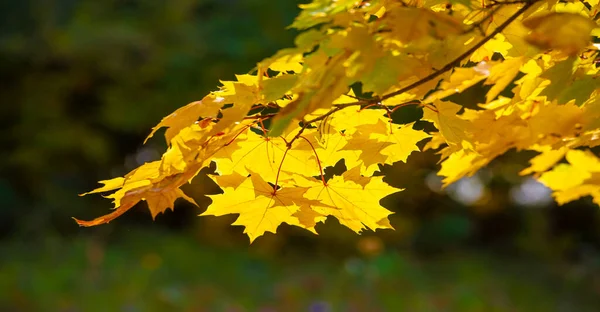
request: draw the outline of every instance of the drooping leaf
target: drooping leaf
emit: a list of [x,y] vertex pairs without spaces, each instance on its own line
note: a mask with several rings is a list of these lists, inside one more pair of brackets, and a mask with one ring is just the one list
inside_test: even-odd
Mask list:
[[320,181],[296,177],[298,185],[310,187],[304,196],[309,199],[319,201],[322,203],[313,207],[313,210],[323,215],[332,216],[336,218],[344,225],[356,232],[359,233],[366,227],[372,230],[389,228],[389,226],[382,225],[381,220],[386,218],[392,213],[380,205],[379,201],[384,197],[401,190],[392,187],[382,181],[382,177],[372,177],[370,182],[363,187],[363,186],[342,175],[343,176],[336,176],[323,185]]
[[466,147],[470,147],[470,136],[472,125],[466,120],[465,120],[456,115],[462,107],[454,103],[447,101],[438,101],[440,100],[434,102],[436,111],[429,109],[424,109],[423,119],[433,122],[436,127],[442,134],[448,144]]
[[222,99],[216,98],[211,96],[207,96],[201,101],[193,102],[178,109],[166,117],[164,117],[158,125],[154,127],[144,142],[151,138],[155,134],[157,130],[163,127],[168,127],[164,135],[168,144],[176,134],[184,128],[189,126],[198,120],[201,116],[204,117],[212,118],[216,117],[221,107],[223,106]]
[[213,202],[209,207],[202,215],[210,215],[219,216],[229,214],[239,214],[239,216],[233,225],[241,225],[245,227],[244,233],[248,235],[251,242],[266,232],[270,232],[275,233],[279,225],[284,222],[291,224],[298,223],[297,219],[292,215],[297,212],[299,208],[292,202],[283,203],[280,197],[269,184],[264,181],[259,175],[254,175],[248,178],[236,188],[231,188],[227,187],[223,188],[225,194],[209,195]]
[[297,81],[298,77],[294,75],[282,75],[267,80],[263,80],[262,85],[263,91],[261,92],[264,98],[263,101],[268,102],[276,101],[281,98],[287,93],[288,93]]
[[486,84],[492,84],[492,88],[488,92],[486,95],[486,103],[488,103],[495,98],[512,82],[519,72],[520,68],[524,61],[524,57],[519,57],[517,58],[508,59],[503,62],[491,68],[490,74],[485,83]]

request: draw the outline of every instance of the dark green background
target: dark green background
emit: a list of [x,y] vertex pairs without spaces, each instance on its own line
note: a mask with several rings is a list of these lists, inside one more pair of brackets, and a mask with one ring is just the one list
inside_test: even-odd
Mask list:
[[[356,235],[332,220],[318,227],[319,236],[283,225],[276,236],[269,233],[250,246],[241,228],[229,225],[236,217],[196,217],[209,202],[202,194],[217,191],[206,178],[199,177],[185,190],[201,204],[201,209],[178,202],[177,210],[159,216],[153,223],[144,203],[108,225],[80,229],[69,217],[89,219],[108,213],[112,203],[98,196],[76,196],[97,186],[96,181],[122,175],[144,161],[157,159],[165,147],[160,135],[144,146],[143,139],[161,117],[217,88],[219,79],[232,80],[235,73],[245,73],[264,57],[293,44],[294,30],[285,30],[299,10],[295,1],[238,0],[106,1],[0,1],[0,239],[0,311],[494,311],[598,311],[600,304],[600,226],[598,210],[588,198],[562,207],[551,204],[525,208],[510,202],[509,190],[523,181],[517,174],[533,154],[510,153],[495,161],[481,176],[487,192],[477,204],[465,205],[427,187],[425,181],[437,168],[434,153],[413,154],[407,163],[385,168],[390,184],[408,189],[383,201],[395,213],[391,218],[396,230]],[[411,108],[396,111],[396,120],[409,121],[420,113]],[[457,102],[467,103],[483,93],[467,91]]]

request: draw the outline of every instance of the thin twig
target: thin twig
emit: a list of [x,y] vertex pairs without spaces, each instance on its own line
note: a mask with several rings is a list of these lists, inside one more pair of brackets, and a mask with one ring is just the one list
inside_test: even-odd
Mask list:
[[[349,103],[335,104],[327,113],[309,120],[302,121],[303,125],[299,131],[288,143],[290,145],[301,136],[306,128],[311,124],[315,122],[320,121],[326,118],[342,109],[353,106],[367,105],[376,104],[380,105],[382,101],[409,91],[426,83],[436,78],[457,66],[465,59],[502,31],[535,3],[540,0],[516,0],[521,1],[526,4],[485,37],[469,49],[441,68],[413,83],[396,91],[392,92],[381,97],[374,98],[369,100],[360,100],[356,102]],[[405,103],[399,104],[399,107],[410,105],[421,104],[413,100]],[[488,17],[478,23],[475,28],[480,26]],[[514,4],[511,2],[502,2],[508,4]],[[385,108],[389,110],[386,106]]]
[[383,96],[380,99],[381,101],[406,92],[424,84],[434,79],[458,65],[465,59],[490,40],[505,29],[510,24],[534,4],[538,0],[532,0],[528,2],[521,8],[495,29],[491,33],[465,52],[452,61],[448,63],[440,69],[417,81],[401,89]]
[[285,151],[282,157],[277,173],[274,186],[273,187],[273,191],[272,195],[275,195],[278,189],[278,183],[279,177],[283,163],[289,150],[292,148],[288,146]]
[[496,7],[504,5],[523,4],[527,4],[533,2],[530,0],[510,0],[502,1],[490,0],[491,3],[484,6],[485,8]]
[[[502,7],[498,6],[495,6],[497,7],[492,8],[491,12],[485,16],[485,17],[478,21],[470,25],[469,26],[463,33],[464,34],[470,33],[476,29],[479,29],[482,33],[484,36],[484,32],[481,26],[487,21],[492,19],[495,13]],[[486,6],[483,8],[486,9],[490,7]]]

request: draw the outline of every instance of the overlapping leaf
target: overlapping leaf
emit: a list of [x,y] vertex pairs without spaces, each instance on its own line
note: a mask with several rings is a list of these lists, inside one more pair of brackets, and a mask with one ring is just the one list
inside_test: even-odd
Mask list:
[[[372,177],[382,164],[406,161],[410,154],[419,151],[418,143],[432,137],[424,149],[437,149],[441,159],[440,174],[447,185],[472,174],[509,150],[530,150],[540,152],[520,174],[533,174],[554,191],[554,196],[560,204],[589,195],[600,205],[600,160],[587,147],[600,146],[600,86],[597,67],[599,50],[590,40],[599,33],[596,22],[598,3],[561,3],[554,1],[450,1],[450,5],[439,1],[353,1],[316,0],[302,6],[302,11],[291,27],[301,30],[294,47],[281,50],[258,64],[254,72],[236,76],[236,81],[223,81],[220,89],[173,112],[152,129],[148,139],[164,127],[168,147],[160,160],[144,164],[123,177],[101,182],[105,185],[89,193],[108,193],[116,208],[111,214],[89,221],[76,220],[80,225],[90,226],[109,222],[141,201],[147,201],[152,217],[172,207],[178,197],[194,202],[179,189],[214,161],[219,176],[212,177],[225,193],[210,196],[213,202],[202,215],[238,214],[234,225],[242,225],[252,241],[267,232],[275,232],[282,222],[316,232],[315,227],[330,215],[354,231],[392,228],[387,217],[392,213],[380,205],[380,199],[400,190],[386,184],[380,176]],[[447,97],[476,88],[490,88],[481,103],[450,102]],[[423,110],[422,120],[431,122],[438,132],[426,133],[418,128],[432,126],[402,114],[405,105]],[[340,164],[342,159],[348,171],[326,180],[326,168]],[[390,122],[398,116],[407,124],[400,125]]]

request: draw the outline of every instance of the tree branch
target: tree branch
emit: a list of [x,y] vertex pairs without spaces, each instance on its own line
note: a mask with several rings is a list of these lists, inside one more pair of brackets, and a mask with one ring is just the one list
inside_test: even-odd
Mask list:
[[490,40],[505,29],[507,26],[515,20],[528,9],[539,0],[532,0],[528,2],[521,8],[495,29],[491,33],[465,52],[452,61],[448,63],[442,68],[419,80],[401,89],[383,96],[378,100],[381,101],[406,92],[411,90],[434,79],[458,65],[465,59]]
[[[288,143],[289,146],[300,137],[306,128],[312,123],[323,120],[338,111],[351,106],[378,104],[382,101],[403,93],[407,92],[432,80],[459,65],[465,59],[502,31],[535,3],[541,0],[521,0],[526,4],[475,45],[440,69],[401,89],[377,98],[349,103],[336,104],[326,113],[307,121],[303,121],[303,125],[299,131]],[[408,102],[399,104],[398,106],[415,105],[420,104],[420,101],[412,100]],[[511,0],[501,4],[514,4]],[[484,20],[488,20],[487,16]]]
[[527,4],[535,1],[527,0],[508,0],[502,1],[492,0],[491,3],[484,6],[486,8],[495,7],[504,5],[521,4]]

